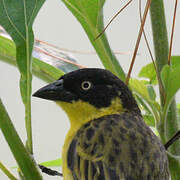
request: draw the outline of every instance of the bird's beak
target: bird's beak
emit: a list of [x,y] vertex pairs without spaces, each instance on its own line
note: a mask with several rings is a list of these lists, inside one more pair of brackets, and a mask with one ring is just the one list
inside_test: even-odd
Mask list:
[[76,100],[76,96],[72,93],[71,92],[66,90],[63,85],[63,79],[59,79],[61,80],[58,80],[44,87],[43,87],[37,91],[33,94],[34,97],[38,97],[44,99],[56,101],[60,101],[71,102],[74,100]]

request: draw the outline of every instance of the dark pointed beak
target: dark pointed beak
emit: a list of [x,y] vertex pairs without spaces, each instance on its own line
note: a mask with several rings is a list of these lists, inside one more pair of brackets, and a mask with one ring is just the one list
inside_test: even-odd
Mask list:
[[37,91],[33,94],[34,97],[38,97],[44,99],[56,101],[59,101],[72,102],[72,101],[77,99],[77,98],[74,94],[69,91],[67,91],[64,87],[63,83],[63,79],[59,79],[61,80],[58,80],[44,87],[43,87]]

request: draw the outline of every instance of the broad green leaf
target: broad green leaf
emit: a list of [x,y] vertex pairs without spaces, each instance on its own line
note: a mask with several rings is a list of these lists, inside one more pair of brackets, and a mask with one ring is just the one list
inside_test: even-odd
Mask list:
[[20,83],[20,89],[23,102],[25,106],[25,118],[26,122],[27,140],[27,147],[32,154],[33,152],[32,141],[31,118],[31,85],[32,77],[31,68],[32,64],[31,59],[32,51],[33,47],[34,39],[32,28],[32,25],[35,18],[38,12],[45,0],[15,0],[17,1],[11,0],[1,0],[0,3],[0,25],[2,25],[6,31],[12,38],[16,45],[16,58],[17,64],[21,74]]
[[13,154],[24,176],[27,180],[42,180],[42,178],[36,165],[32,157],[24,146],[13,125],[5,108],[0,99],[0,128]]
[[[157,83],[157,78],[155,68],[153,63],[150,63],[148,64],[143,67],[142,68],[139,73],[138,76],[140,77],[149,79],[149,84],[151,84],[156,85]],[[171,61],[171,66],[174,67],[175,67],[179,64],[180,60],[180,56],[172,56]]]
[[26,105],[27,101],[29,95],[30,97],[31,87],[31,56],[34,40],[32,29],[32,25],[35,18],[39,10],[44,2],[44,0],[38,0],[40,1],[32,0],[23,0],[25,1],[19,0],[14,1],[12,0],[1,0],[0,3],[0,25],[2,25],[6,31],[12,38],[16,45],[16,59],[18,67],[21,73],[21,80],[20,82],[21,86],[21,90],[23,101]]
[[171,59],[171,64],[172,68],[174,68],[180,64],[180,56],[172,56]]
[[134,93],[135,93],[147,103],[151,109],[154,116],[157,122],[158,120],[159,122],[159,118],[160,106],[156,101],[154,101],[150,98],[148,90],[146,86],[143,81],[142,81],[135,79],[130,79],[130,86]]
[[42,165],[48,167],[55,167],[63,165],[62,164],[62,159],[58,158],[60,159],[52,160],[40,163],[40,165]]
[[156,110],[160,110],[160,105],[156,102],[151,99],[149,95],[148,89],[145,83],[144,82],[144,81],[139,80],[135,79],[131,79],[130,82],[130,86],[134,92],[141,96],[143,99],[151,104],[152,104],[158,109]]
[[171,66],[173,67],[166,65],[164,66],[162,70],[161,75],[165,90],[166,94],[166,100],[165,105],[166,111],[168,107],[171,102],[172,99],[177,92],[180,88],[180,77],[179,72],[180,74],[180,60],[179,63],[176,64],[176,66]]
[[141,96],[147,101],[151,101],[150,96],[149,98],[149,94],[147,88],[143,82],[139,80],[135,79],[131,79],[130,82],[130,86],[134,92],[135,92]]
[[140,77],[146,78],[149,79],[149,84],[155,84],[153,85],[157,84],[157,80],[155,68],[153,64],[154,63],[149,63],[151,64],[148,64],[142,68],[138,75]]
[[102,62],[105,68],[109,70],[120,77],[123,80],[125,80],[125,74],[111,50],[105,34],[105,33],[99,38],[95,40],[95,39],[102,31],[104,27],[103,22],[103,6],[105,2],[105,0],[63,0],[63,1],[69,10],[70,10],[80,23],[84,29],[89,39],[94,47]]

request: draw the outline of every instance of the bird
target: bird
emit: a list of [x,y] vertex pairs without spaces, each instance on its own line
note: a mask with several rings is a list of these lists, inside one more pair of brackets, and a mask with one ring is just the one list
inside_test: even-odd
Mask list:
[[70,121],[70,128],[66,136],[62,152],[62,167],[64,180],[169,180],[170,176],[166,151],[160,140],[145,123],[141,114],[141,112],[131,91],[125,83],[108,70],[97,68],[85,68],[73,71],[61,76],[58,80],[43,87],[34,93],[33,96],[54,101],[65,111]]

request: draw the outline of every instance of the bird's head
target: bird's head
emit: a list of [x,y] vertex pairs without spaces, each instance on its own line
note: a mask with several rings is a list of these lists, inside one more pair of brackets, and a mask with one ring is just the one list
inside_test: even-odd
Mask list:
[[100,117],[104,115],[117,114],[126,111],[132,111],[140,113],[139,109],[133,96],[131,92],[127,86],[117,77],[107,70],[94,68],[85,68],[68,73],[59,78],[58,80],[42,88],[35,92],[33,96],[45,99],[56,101],[64,110],[68,115],[72,123],[78,121],[84,123],[92,119]]

